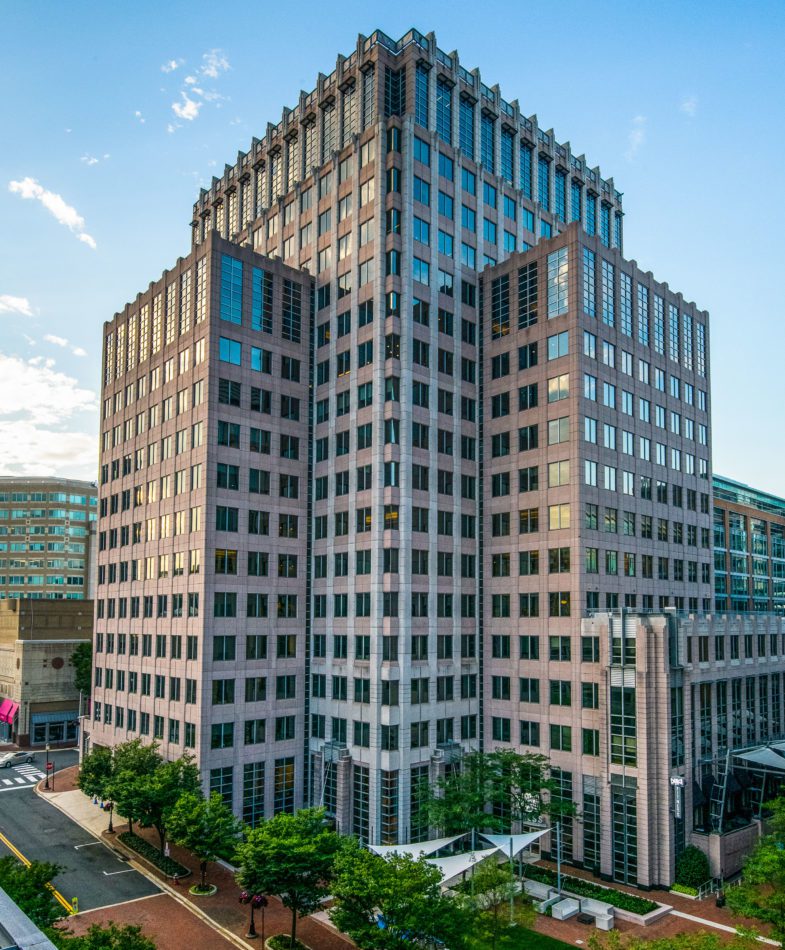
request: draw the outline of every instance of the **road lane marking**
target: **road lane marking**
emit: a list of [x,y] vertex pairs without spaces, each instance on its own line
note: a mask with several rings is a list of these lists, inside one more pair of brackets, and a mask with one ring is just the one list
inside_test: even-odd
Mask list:
[[[27,867],[31,866],[31,861],[22,854],[2,832],[0,832],[0,841]],[[46,885],[51,891],[55,898],[66,911],[70,915],[74,913],[73,907],[50,882]]]
[[126,900],[93,908],[80,913],[91,913],[95,911],[110,909],[116,907],[125,905],[152,898],[167,896],[160,888],[155,893],[144,895],[140,897]]
[[114,876],[119,874],[130,873],[135,870],[132,868],[122,870],[113,872],[109,872],[105,871],[102,872],[104,876]]
[[99,841],[93,841],[89,842],[75,846],[74,847],[75,851],[85,847],[88,847],[103,844]]

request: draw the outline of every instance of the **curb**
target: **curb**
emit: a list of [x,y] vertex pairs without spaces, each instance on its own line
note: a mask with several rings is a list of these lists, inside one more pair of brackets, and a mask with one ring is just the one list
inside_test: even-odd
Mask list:
[[[240,950],[248,950],[253,946],[219,924],[196,905],[184,897],[166,882],[157,877],[132,858],[128,858],[128,864],[157,887],[174,899]],[[107,846],[111,847],[102,835],[96,834],[92,829],[78,821],[74,818],[50,796],[39,791],[39,782],[34,788],[36,793],[80,827]],[[80,913],[90,913],[90,911],[83,911]]]

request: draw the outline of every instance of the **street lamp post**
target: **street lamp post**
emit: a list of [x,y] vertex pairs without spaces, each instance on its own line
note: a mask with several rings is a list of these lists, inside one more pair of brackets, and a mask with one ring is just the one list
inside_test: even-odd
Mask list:
[[107,802],[103,808],[108,809],[109,813],[109,823],[107,833],[112,834],[114,833],[113,822],[113,811],[114,805],[112,801]]
[[246,935],[246,939],[253,939],[258,937],[255,925],[254,911],[261,908],[262,916],[262,941],[264,946],[265,936],[265,919],[264,910],[268,903],[267,898],[261,895],[252,895],[246,891],[242,891],[239,897],[239,902],[244,905],[250,905],[250,917],[248,933]]
[[46,771],[45,784],[44,789],[49,790],[50,789],[49,780],[49,759],[50,745],[48,741],[45,747],[46,755]]

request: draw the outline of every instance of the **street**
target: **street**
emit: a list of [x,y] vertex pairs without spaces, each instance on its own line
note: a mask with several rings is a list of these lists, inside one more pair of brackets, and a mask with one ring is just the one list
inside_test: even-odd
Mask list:
[[[14,853],[14,849],[29,860],[51,861],[63,869],[52,882],[69,904],[76,896],[80,911],[102,907],[159,893],[159,888],[129,866],[127,861],[35,793],[34,786],[44,769],[45,753],[38,752],[34,763],[0,770],[0,855]],[[76,763],[76,751],[50,752],[50,761],[54,761],[57,769]]]

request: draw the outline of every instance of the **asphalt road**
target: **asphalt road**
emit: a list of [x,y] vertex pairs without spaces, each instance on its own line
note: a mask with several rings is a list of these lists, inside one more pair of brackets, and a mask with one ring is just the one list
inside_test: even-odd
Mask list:
[[[13,768],[0,770],[0,780],[10,776],[13,786],[0,786],[0,832],[28,860],[52,861],[64,869],[54,879],[53,884],[68,902],[77,897],[80,911],[98,908],[158,893],[159,888],[128,865],[127,861],[91,835],[56,808],[34,793],[34,783]],[[0,838],[0,855],[13,853]],[[50,753],[50,760],[54,755],[68,757],[68,753]],[[17,774],[24,780],[24,785],[14,781]],[[35,764],[44,767],[37,754]]]

